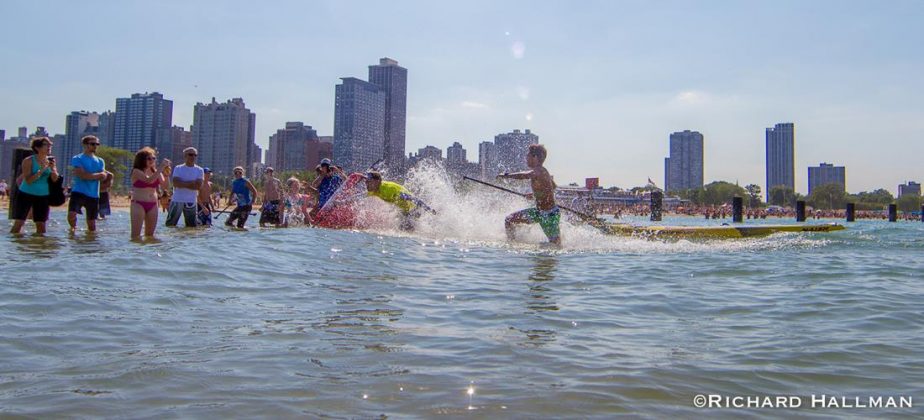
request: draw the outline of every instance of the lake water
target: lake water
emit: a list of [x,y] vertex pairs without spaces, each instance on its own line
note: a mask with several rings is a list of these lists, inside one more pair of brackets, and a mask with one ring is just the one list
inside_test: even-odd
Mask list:
[[[757,239],[689,242],[602,236],[587,228],[565,227],[565,250],[551,252],[537,246],[542,237],[537,228],[526,231],[521,245],[503,241],[502,214],[525,203],[497,196],[489,210],[440,208],[452,222],[431,221],[415,235],[312,229],[191,230],[158,228],[160,243],[129,243],[127,213],[119,212],[101,224],[100,234],[66,236],[62,210],[54,208],[48,238],[0,236],[0,416],[59,417],[333,417],[605,418],[617,415],[664,417],[921,416],[924,403],[924,227],[923,223],[866,221],[850,224],[848,230],[829,234],[783,234]],[[914,397],[913,408],[883,409],[805,408],[798,409],[696,408],[693,399],[696,395],[777,396]],[[664,224],[717,224],[696,218],[667,218]]]

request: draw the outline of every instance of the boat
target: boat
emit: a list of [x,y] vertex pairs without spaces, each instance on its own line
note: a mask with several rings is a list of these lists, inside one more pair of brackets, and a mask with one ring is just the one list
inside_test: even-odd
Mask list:
[[639,226],[609,223],[602,226],[601,230],[609,234],[650,237],[687,238],[706,239],[743,238],[766,236],[777,233],[789,232],[796,233],[824,233],[845,230],[845,226],[836,223],[820,224],[774,225],[744,225],[738,226],[732,225],[710,226]]

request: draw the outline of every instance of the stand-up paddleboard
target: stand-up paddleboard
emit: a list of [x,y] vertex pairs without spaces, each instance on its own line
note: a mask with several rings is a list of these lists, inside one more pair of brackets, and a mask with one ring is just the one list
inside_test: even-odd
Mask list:
[[710,239],[760,237],[782,232],[813,233],[823,233],[844,230],[845,226],[834,223],[826,224],[778,225],[760,225],[738,226],[727,225],[717,226],[636,226],[620,224],[608,224],[604,227],[612,234],[653,237],[690,238],[697,238]]
[[363,175],[358,173],[351,173],[340,187],[318,212],[313,222],[315,226],[319,227],[337,229],[346,229],[353,228],[356,223],[354,204],[356,200],[366,195],[364,180]]

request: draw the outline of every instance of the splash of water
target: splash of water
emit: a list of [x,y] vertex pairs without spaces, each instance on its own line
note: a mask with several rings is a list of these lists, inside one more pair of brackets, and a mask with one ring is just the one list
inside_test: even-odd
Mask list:
[[[401,236],[456,243],[463,247],[472,244],[509,248],[516,252],[553,252],[540,246],[548,241],[537,224],[517,228],[516,242],[507,242],[503,219],[509,214],[536,204],[522,197],[465,181],[459,176],[452,174],[439,162],[425,161],[410,170],[404,184],[410,192],[436,210],[436,214],[425,213],[418,219],[413,233],[399,230],[401,216],[396,207],[374,197],[358,197],[355,206],[357,227],[390,236]],[[561,225],[562,237],[562,249],[554,252],[587,252],[641,254],[656,253],[689,253],[776,250],[792,248],[808,248],[825,245],[826,241],[795,234],[778,234],[770,237],[749,239],[692,241],[684,240],[664,240],[639,237],[608,235],[563,213]],[[511,189],[528,192],[528,184],[524,181],[513,181],[503,185]]]

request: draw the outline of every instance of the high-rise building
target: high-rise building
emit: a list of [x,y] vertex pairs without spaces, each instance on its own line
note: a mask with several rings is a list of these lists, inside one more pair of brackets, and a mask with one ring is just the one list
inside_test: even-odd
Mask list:
[[455,165],[459,166],[467,163],[466,155],[466,151],[463,147],[459,142],[454,142],[453,145],[447,148],[447,163],[450,165]]
[[779,123],[773,128],[766,128],[766,186],[767,200],[770,201],[770,190],[776,186],[782,186],[794,191],[794,123]]
[[19,127],[18,130],[18,138],[20,139],[24,139],[28,138],[28,128],[26,127]]
[[128,98],[117,98],[112,146],[118,148],[129,151],[133,153],[145,146],[157,147],[156,138],[158,129],[172,127],[173,101],[166,99],[159,92],[141,94],[133,94]]
[[199,166],[208,167],[218,175],[231,176],[233,167],[240,166],[246,169],[251,168],[253,163],[257,161],[255,143],[255,114],[247,108],[242,98],[234,98],[224,103],[218,103],[213,96],[211,103],[206,104],[198,103],[194,106],[194,121],[191,127],[193,146],[197,148],[199,155],[198,160]]
[[115,130],[115,113],[111,111],[107,111],[99,114],[98,123],[98,133],[97,135],[102,145],[112,147],[114,142]]
[[269,138],[269,149],[268,156],[273,156],[272,160],[268,159],[265,163],[278,171],[295,170],[299,171],[308,169],[319,163],[316,155],[309,160],[309,143],[320,143],[316,131],[311,126],[307,126],[300,122],[287,122],[284,128],[279,130]]
[[6,137],[5,137],[6,135],[5,130],[0,129],[0,142],[5,141]]
[[184,162],[185,158],[182,151],[193,145],[192,132],[187,130],[180,126],[172,126],[172,127],[158,129],[156,139],[158,158],[163,159],[170,159],[174,165]]
[[487,141],[479,143],[479,162],[478,160],[480,175],[482,179],[493,179],[497,174],[498,163],[497,161],[496,146],[493,142]]
[[407,84],[408,76],[407,69],[399,66],[397,61],[389,58],[381,58],[379,65],[369,65],[369,82],[379,87],[385,94],[384,149],[384,156],[386,160],[386,165],[391,169],[400,171],[404,166],[406,130]]
[[349,77],[341,79],[342,83],[335,87],[335,111],[333,152],[335,164],[342,166],[346,172],[360,172],[366,170],[375,163],[384,158],[385,130],[385,115],[386,93],[376,85],[356,78]]
[[51,136],[44,126],[37,126],[35,131],[31,137],[48,137],[50,138]]
[[495,141],[497,156],[498,172],[513,172],[527,170],[526,157],[529,146],[534,144],[538,144],[538,136],[534,134],[527,128],[524,133],[517,129],[510,133],[499,134],[495,136]]
[[832,164],[822,163],[817,167],[808,167],[808,194],[811,194],[814,189],[823,185],[832,184],[839,184],[846,192],[846,186],[845,167],[836,167]]
[[702,134],[696,131],[685,130],[685,131],[671,133],[669,139],[669,157],[665,158],[665,192],[702,188],[704,184],[704,139]]
[[898,199],[905,195],[921,196],[921,184],[913,181],[908,181],[907,184],[902,184],[898,186]]
[[324,143],[328,143],[333,144],[334,140],[334,137],[332,136],[319,136],[319,138],[320,142]]
[[63,151],[65,156],[73,156],[82,152],[83,149],[80,141],[83,136],[90,135],[98,135],[99,114],[95,112],[81,111],[75,111],[66,116],[65,133],[66,140],[66,145],[56,145],[59,151]]

